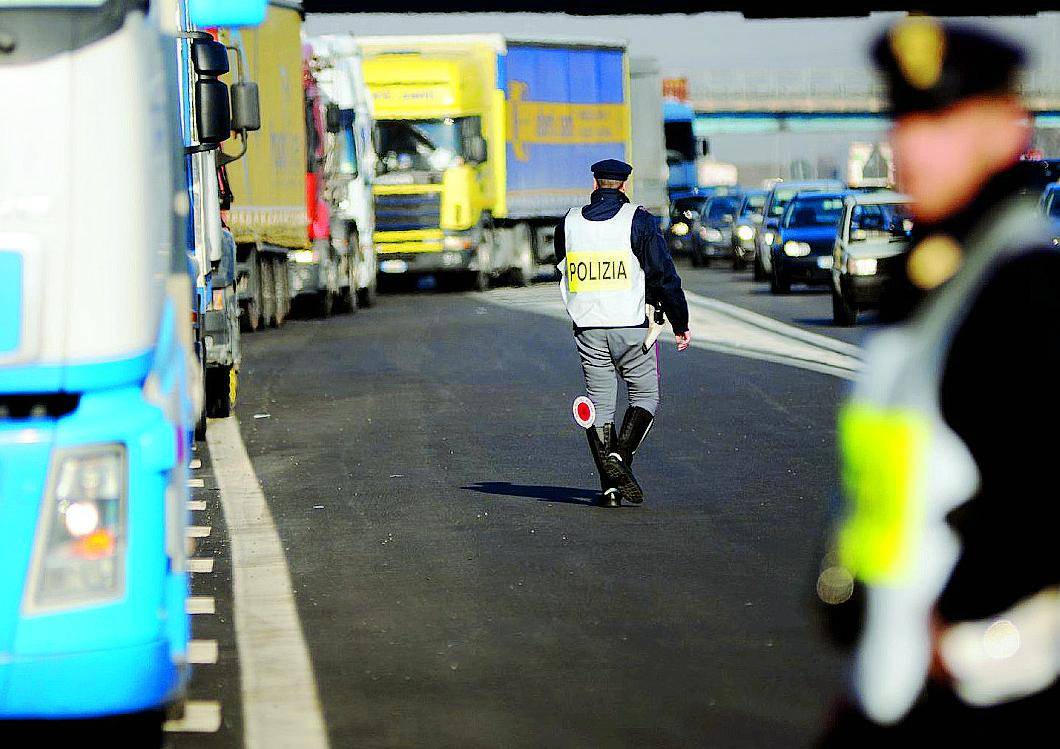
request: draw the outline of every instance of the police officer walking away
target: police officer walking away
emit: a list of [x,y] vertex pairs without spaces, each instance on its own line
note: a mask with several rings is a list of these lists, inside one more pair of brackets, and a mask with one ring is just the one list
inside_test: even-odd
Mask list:
[[855,704],[840,711],[824,746],[917,746],[939,737],[944,746],[1030,746],[1055,733],[1055,714],[1060,705],[1060,566],[1056,428],[1060,421],[1060,254],[1032,199],[1022,195],[1020,157],[1032,141],[1031,118],[1016,96],[1015,81],[1025,56],[1015,44],[976,28],[912,16],[892,27],[874,46],[874,57],[889,86],[895,121],[891,138],[901,189],[913,198],[914,240],[906,265],[905,319],[868,341],[863,375],[840,414],[839,439],[846,512],[816,584],[837,633],[856,641],[853,680]]
[[[657,351],[644,345],[649,327],[646,303],[660,306],[673,327],[679,352],[689,346],[688,308],[674,264],[654,218],[645,209],[631,204],[623,191],[633,167],[621,161],[610,159],[593,164],[594,188],[589,204],[569,211],[556,230],[555,241],[562,297],[572,320],[588,396],[595,407],[595,421],[586,429],[590,450],[601,480],[601,505],[616,508],[623,499],[637,505],[643,501],[643,491],[632,471],[633,457],[652,425],[659,400]],[[629,405],[617,434],[614,426],[618,385],[616,372],[628,385]]]

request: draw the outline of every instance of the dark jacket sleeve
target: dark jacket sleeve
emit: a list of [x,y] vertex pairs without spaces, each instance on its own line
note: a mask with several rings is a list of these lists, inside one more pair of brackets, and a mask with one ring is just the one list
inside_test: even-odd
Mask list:
[[632,225],[631,239],[633,251],[645,273],[647,300],[651,302],[660,302],[666,315],[670,322],[675,333],[683,333],[688,330],[689,312],[682,285],[664,237],[658,229],[655,219],[644,208],[637,208]]
[[554,238],[554,244],[555,256],[557,265],[563,262],[566,254],[565,241],[565,217],[556,226]]

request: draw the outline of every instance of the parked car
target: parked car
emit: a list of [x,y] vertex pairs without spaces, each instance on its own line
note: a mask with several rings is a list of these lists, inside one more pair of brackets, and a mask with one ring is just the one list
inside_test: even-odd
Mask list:
[[777,236],[777,228],[787,206],[798,192],[810,190],[828,190],[841,191],[846,188],[841,181],[832,179],[779,182],[769,191],[763,213],[763,222],[756,236],[757,251],[755,256],[754,273],[754,280],[764,280],[770,277],[771,273],[770,247],[775,243]]
[[691,259],[694,266],[708,266],[713,258],[730,257],[732,250],[731,244],[732,228],[742,197],[738,192],[722,196],[716,195],[705,203],[699,220],[700,226],[695,234],[691,250]]
[[844,190],[830,191],[809,191],[797,193],[787,205],[775,232],[775,238],[770,247],[770,287],[773,294],[788,293],[794,280],[812,284],[829,284],[835,242],[844,208],[844,200],[850,193]]
[[832,281],[831,290],[834,322],[838,325],[854,325],[858,314],[862,310],[878,308],[882,294],[888,284],[901,274],[910,248],[910,236],[913,226],[907,196],[891,191],[881,191],[870,193],[856,193],[845,198],[843,216],[834,246],[831,274]]
[[741,269],[755,257],[756,236],[763,219],[763,213],[768,191],[764,190],[752,190],[743,194],[730,235],[731,252],[734,270]]

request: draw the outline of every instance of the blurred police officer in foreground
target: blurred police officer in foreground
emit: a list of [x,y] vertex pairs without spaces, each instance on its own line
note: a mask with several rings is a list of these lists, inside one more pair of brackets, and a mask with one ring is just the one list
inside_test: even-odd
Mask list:
[[1021,195],[1019,159],[1032,140],[1031,120],[1015,94],[1015,79],[1025,57],[1015,44],[972,28],[914,16],[898,23],[877,42],[873,55],[889,86],[895,121],[891,137],[901,189],[914,198],[915,236],[907,267],[906,319],[877,335],[867,345],[864,374],[840,414],[839,437],[846,511],[816,585],[836,633],[856,641],[853,682],[856,706],[840,711],[826,746],[916,745],[932,736],[945,737],[944,746],[1026,746],[1018,737],[1051,725],[1058,700],[1057,676],[1060,659],[1060,572],[1056,428],[1060,421],[1060,257],[1030,198]]
[[[645,209],[631,204],[623,191],[633,167],[623,162],[610,159],[593,164],[594,188],[588,205],[571,210],[556,229],[555,243],[563,299],[573,324],[587,391],[596,411],[594,424],[586,429],[590,449],[601,479],[601,505],[617,508],[623,499],[637,505],[643,501],[643,492],[632,471],[633,456],[652,426],[659,401],[659,384],[656,349],[644,346],[649,326],[645,302],[659,303],[670,320],[679,352],[687,349],[690,339],[687,304],[674,264],[654,218]],[[618,387],[616,370],[628,387],[629,404],[618,432],[614,426]]]

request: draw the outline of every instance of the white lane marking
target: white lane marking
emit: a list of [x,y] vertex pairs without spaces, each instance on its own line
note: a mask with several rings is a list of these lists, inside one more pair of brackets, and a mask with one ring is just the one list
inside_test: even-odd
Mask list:
[[[775,321],[765,325],[761,320],[750,321],[749,315],[770,320],[754,313],[739,315],[712,300],[692,294],[690,301],[690,326],[693,332],[692,347],[756,360],[772,362],[826,374],[853,381],[862,365],[861,360],[850,353],[860,350],[855,347]],[[500,289],[487,292],[475,297],[503,307],[533,312],[570,322],[555,285],[543,285],[527,289]],[[825,339],[829,344],[825,346],[818,339]]]
[[215,599],[211,596],[189,596],[186,600],[186,612],[190,615],[210,615],[215,614]]
[[205,538],[210,536],[211,531],[211,527],[207,526],[199,526],[191,525],[186,528],[186,536],[189,538]]
[[286,558],[266,501],[241,438],[237,420],[233,417],[211,421],[207,436],[230,538],[235,627],[241,676],[243,704],[244,744],[247,749],[277,749],[296,746],[305,749],[325,749],[328,744],[317,687],[295,604]]
[[189,464],[189,468],[193,470],[200,469],[202,465],[201,459],[197,458],[193,458]]
[[191,488],[204,488],[205,484],[203,479],[196,478],[188,479],[187,485]]
[[214,733],[218,731],[221,725],[221,710],[220,703],[216,701],[200,701],[190,700],[186,702],[184,715],[181,719],[165,721],[164,730],[171,733],[181,732],[200,733]]
[[216,640],[193,640],[188,641],[187,658],[187,662],[196,665],[204,665],[215,664],[218,659],[218,644]]
[[214,558],[193,558],[195,557],[186,559],[187,569],[192,573],[212,573],[214,565]]
[[189,510],[194,511],[199,511],[206,510],[206,500],[189,500],[187,504]]

